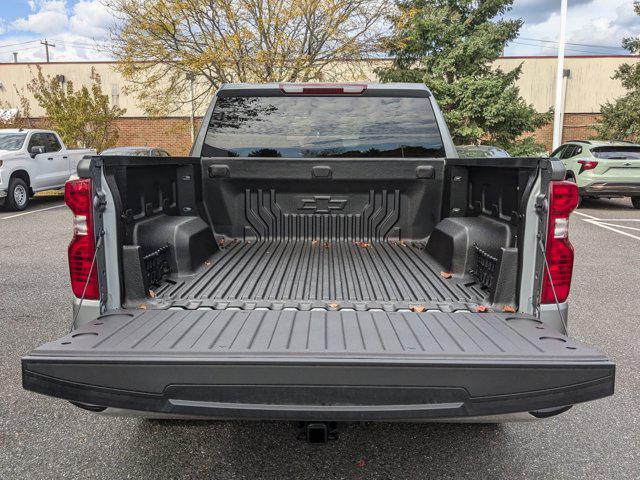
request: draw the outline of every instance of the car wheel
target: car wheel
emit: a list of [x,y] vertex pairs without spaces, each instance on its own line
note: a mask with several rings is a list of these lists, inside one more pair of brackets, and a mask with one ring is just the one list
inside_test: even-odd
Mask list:
[[30,194],[29,192],[29,188],[24,180],[20,178],[13,178],[10,182],[6,199],[6,205],[9,210],[20,211],[25,210],[28,206]]
[[640,209],[640,197],[631,197],[631,201],[634,208],[636,209]]

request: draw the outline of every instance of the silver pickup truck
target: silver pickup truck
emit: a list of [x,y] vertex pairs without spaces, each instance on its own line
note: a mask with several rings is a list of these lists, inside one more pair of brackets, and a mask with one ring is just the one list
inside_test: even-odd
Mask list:
[[329,422],[381,420],[389,421],[533,419],[559,414],[575,404],[612,395],[616,368],[603,354],[567,336],[568,298],[573,266],[573,249],[568,238],[569,218],[578,201],[576,185],[566,181],[561,163],[539,158],[458,158],[445,123],[431,92],[422,84],[228,84],[216,93],[189,157],[154,158],[113,156],[81,161],[78,179],[66,184],[66,200],[75,217],[69,261],[74,299],[74,324],[71,333],[37,348],[22,360],[24,387],[99,412],[214,418],[292,420],[306,422],[308,439],[325,439]]

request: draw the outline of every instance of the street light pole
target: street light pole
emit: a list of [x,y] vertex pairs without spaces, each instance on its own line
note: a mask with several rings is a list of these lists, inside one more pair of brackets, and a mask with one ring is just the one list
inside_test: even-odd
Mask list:
[[567,7],[568,0],[561,0],[560,29],[559,33],[557,66],[555,92],[554,122],[553,127],[553,150],[559,147],[562,141],[563,121],[564,98],[563,91],[564,63],[566,27]]

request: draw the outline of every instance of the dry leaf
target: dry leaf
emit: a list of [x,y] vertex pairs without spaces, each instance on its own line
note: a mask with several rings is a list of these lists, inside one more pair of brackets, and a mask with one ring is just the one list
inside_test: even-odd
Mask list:
[[323,247],[325,248],[329,248],[330,246],[329,242],[323,242]]
[[410,306],[410,310],[413,312],[424,312],[426,309],[424,305],[416,305],[414,306]]
[[371,244],[366,242],[360,241],[355,243],[358,247],[363,248],[367,248],[371,247]]
[[151,298],[155,298],[156,296],[155,292],[153,290],[149,290],[149,295]]
[[146,310],[147,308],[146,304],[141,304],[136,308]]
[[221,247],[224,247],[225,243],[225,239],[223,238],[219,241],[218,245]]
[[212,265],[212,262],[207,260],[207,261],[204,262],[204,265],[208,267]]
[[479,305],[475,307],[475,312],[481,313],[482,312],[487,312],[488,310],[489,309],[485,306],[483,305]]
[[446,272],[442,271],[441,274],[442,277],[446,279],[448,279],[452,278],[453,274],[450,272]]
[[317,240],[312,240],[311,243],[312,246],[316,246],[318,242]]
[[401,245],[399,246],[406,247],[406,244],[404,240],[400,240],[399,244]]
[[339,306],[339,304],[337,303],[329,303],[328,306],[333,309],[337,309]]
[[515,313],[516,311],[516,310],[513,306],[509,305],[504,305],[502,309],[503,312],[510,313]]

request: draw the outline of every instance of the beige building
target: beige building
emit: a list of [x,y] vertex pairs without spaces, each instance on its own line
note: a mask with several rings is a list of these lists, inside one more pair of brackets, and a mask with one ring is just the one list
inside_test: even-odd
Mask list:
[[[61,81],[73,81],[75,85],[88,84],[92,67],[100,75],[104,93],[108,94],[112,103],[126,109],[125,118],[118,121],[121,144],[154,144],[167,148],[173,153],[187,153],[190,142],[188,112],[178,112],[170,118],[158,119],[149,119],[138,105],[134,96],[125,93],[127,82],[115,71],[113,62],[53,62],[49,63],[10,63],[0,64],[0,104],[5,108],[19,106],[19,91],[30,99],[31,117],[40,118],[44,113],[25,88],[39,65],[45,74],[59,77]],[[625,94],[624,90],[619,81],[612,78],[615,71],[621,64],[639,62],[640,56],[611,56],[607,57],[566,57],[565,68],[568,72],[566,80],[564,139],[588,136],[602,104]],[[505,57],[497,60],[494,67],[510,70],[522,64],[522,74],[518,82],[523,98],[541,112],[549,110],[554,104],[556,57]],[[350,69],[343,81],[362,80],[376,81],[372,70],[383,60],[374,60],[358,69]],[[537,133],[541,141],[550,145],[551,128],[546,128]],[[195,112],[200,116],[204,112]],[[334,71],[332,77],[337,77]]]

